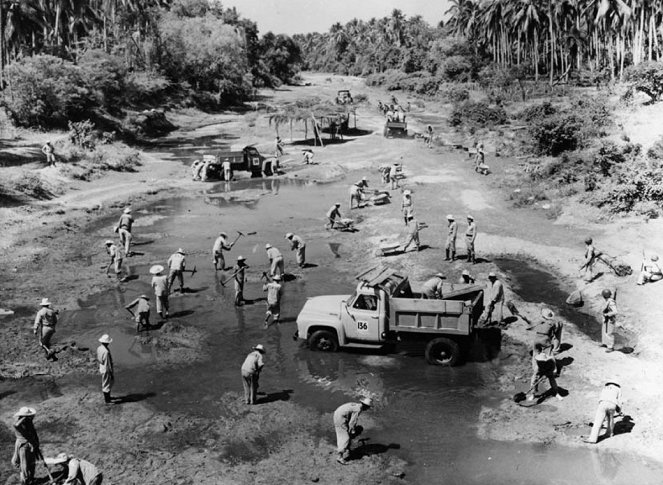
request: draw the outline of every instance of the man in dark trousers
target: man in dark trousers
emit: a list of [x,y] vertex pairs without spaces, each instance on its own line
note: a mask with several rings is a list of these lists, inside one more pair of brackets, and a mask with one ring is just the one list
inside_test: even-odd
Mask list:
[[101,485],[103,480],[103,476],[96,466],[85,460],[68,455],[65,453],[61,453],[54,458],[46,458],[45,463],[49,465],[58,466],[62,467],[62,471],[57,471],[62,475],[66,476],[66,480],[61,485]]
[[337,451],[338,455],[337,460],[340,464],[347,465],[350,452],[351,440],[360,433],[357,424],[360,413],[368,409],[372,406],[372,400],[368,396],[360,399],[358,403],[353,402],[344,404],[337,408],[334,413],[333,418],[337,441]]
[[241,368],[241,373],[243,382],[245,403],[251,405],[256,404],[256,397],[259,384],[259,376],[261,371],[264,366],[263,355],[265,351],[264,347],[260,344],[257,344],[252,350],[246,358]]
[[39,439],[34,426],[33,419],[36,414],[35,408],[23,407],[13,415],[16,419],[13,426],[16,439],[15,444],[14,453],[11,461],[14,466],[20,470],[20,481],[21,485],[32,485],[34,482],[35,468],[36,459],[41,455]]
[[46,358],[56,360],[55,353],[50,349],[52,335],[55,333],[55,327],[58,321],[58,317],[59,311],[51,308],[51,303],[48,298],[43,298],[41,304],[40,303],[41,308],[36,315],[33,327],[33,333],[39,337],[40,345],[46,353]]

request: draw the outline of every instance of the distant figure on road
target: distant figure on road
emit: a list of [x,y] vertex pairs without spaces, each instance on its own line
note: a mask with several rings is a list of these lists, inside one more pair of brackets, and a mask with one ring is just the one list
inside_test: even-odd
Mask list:
[[112,340],[108,334],[104,334],[99,339],[100,345],[97,349],[97,358],[99,365],[99,370],[102,380],[102,391],[105,403],[112,403],[111,390],[114,383],[114,375],[113,362],[109,347]]
[[32,485],[34,481],[36,459],[41,456],[40,443],[33,421],[36,412],[34,408],[22,407],[13,415],[16,419],[13,426],[16,439],[11,463],[20,470],[20,481],[21,485]]
[[54,153],[54,148],[50,141],[48,141],[42,148],[42,152],[46,157],[46,163],[50,166],[55,166],[56,162],[55,156]]
[[306,259],[305,255],[306,245],[303,239],[299,236],[292,233],[286,233],[285,238],[289,240],[291,244],[291,250],[296,251],[296,257],[297,263],[300,268],[304,268],[306,264]]
[[260,373],[264,366],[263,355],[265,352],[263,345],[259,344],[252,348],[252,350],[246,358],[241,368],[241,374],[243,382],[244,394],[244,400],[247,405],[252,405],[256,404]]
[[46,358],[49,359],[57,360],[54,351],[51,350],[51,339],[55,332],[55,328],[58,321],[59,310],[55,310],[51,308],[51,301],[47,298],[43,298],[40,304],[41,308],[37,313],[34,322],[33,329],[33,333],[38,336],[40,345],[46,353]]
[[371,398],[365,397],[360,399],[358,403],[353,402],[344,404],[337,408],[333,415],[333,421],[335,428],[337,443],[338,462],[344,465],[348,463],[352,438],[358,436],[363,428],[357,425],[358,418],[361,412],[368,410],[373,404]]
[[225,158],[222,164],[223,173],[224,179],[225,182],[229,182],[231,181],[233,177],[232,172],[232,167],[229,158]]
[[425,141],[428,148],[432,148],[433,134],[433,129],[431,125],[428,125],[426,131]]
[[595,414],[590,435],[588,438],[583,440],[587,443],[595,444],[598,442],[599,434],[605,422],[606,428],[605,438],[612,437],[614,433],[614,419],[615,413],[622,413],[622,394],[620,385],[613,380],[605,383],[600,395],[598,407]]

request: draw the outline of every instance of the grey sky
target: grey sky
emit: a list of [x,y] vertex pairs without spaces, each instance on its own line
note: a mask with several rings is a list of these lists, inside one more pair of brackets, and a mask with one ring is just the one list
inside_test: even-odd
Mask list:
[[312,32],[326,32],[333,23],[338,22],[343,24],[356,17],[360,19],[367,20],[373,17],[379,18],[389,15],[394,8],[398,8],[407,16],[421,15],[426,21],[433,25],[437,24],[442,18],[444,13],[449,7],[449,0],[224,0],[223,5],[227,7],[235,6],[242,16],[257,22],[260,33],[263,34],[269,31],[288,34]]

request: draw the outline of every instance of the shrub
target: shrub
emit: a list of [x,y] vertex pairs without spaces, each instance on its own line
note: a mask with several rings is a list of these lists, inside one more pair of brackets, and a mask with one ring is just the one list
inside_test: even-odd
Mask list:
[[78,147],[86,149],[93,149],[95,145],[95,141],[94,124],[88,120],[78,122],[68,122],[69,129],[68,136],[71,143]]
[[554,115],[558,113],[558,110],[549,102],[544,102],[544,103],[533,105],[525,109],[517,114],[517,118],[523,121],[528,123],[540,120],[540,119]]
[[81,70],[84,83],[95,97],[99,105],[111,110],[116,111],[119,105],[118,100],[124,99],[125,87],[125,80],[127,73],[121,58],[106,53],[102,50],[93,49],[86,52],[78,58],[78,65]]
[[446,84],[441,84],[438,88],[438,94],[440,98],[446,102],[455,103],[459,103],[468,100],[470,96],[469,90],[464,87],[460,85],[454,84],[448,84],[444,83]]
[[127,77],[125,96],[128,101],[133,104],[158,103],[162,101],[171,86],[171,82],[162,75],[154,71],[138,71],[130,73]]
[[653,159],[658,160],[663,160],[663,137],[659,137],[657,141],[649,148],[647,152],[647,156]]
[[25,171],[11,181],[10,186],[16,191],[38,199],[46,199],[51,197],[52,195],[43,182],[39,175]]
[[629,91],[639,91],[649,95],[653,103],[658,101],[663,94],[663,62],[644,62],[627,69],[625,78],[629,85]]
[[534,149],[538,154],[556,156],[565,151],[574,150],[580,146],[581,141],[579,132],[581,128],[582,122],[578,117],[572,114],[558,114],[538,120],[531,125],[528,131],[534,143]]
[[471,127],[488,127],[506,123],[508,118],[504,108],[497,106],[493,107],[484,102],[466,101],[454,105],[452,112],[449,119],[449,125],[454,126],[467,125]]

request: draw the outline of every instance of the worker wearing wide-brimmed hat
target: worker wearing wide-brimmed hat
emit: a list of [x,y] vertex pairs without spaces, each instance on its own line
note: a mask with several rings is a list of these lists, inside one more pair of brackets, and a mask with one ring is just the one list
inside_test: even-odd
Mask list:
[[467,222],[468,226],[465,233],[465,240],[467,252],[467,256],[466,261],[476,265],[475,241],[477,234],[477,228],[474,219],[473,215],[467,215]]
[[337,441],[337,452],[338,454],[337,461],[342,464],[347,464],[350,453],[351,439],[360,434],[361,427],[357,425],[358,418],[360,413],[370,408],[373,404],[372,399],[368,397],[363,397],[357,402],[351,402],[342,405],[335,410],[333,417]]
[[266,328],[270,325],[269,322],[270,316],[273,320],[272,323],[277,324],[279,323],[280,315],[280,306],[282,294],[281,275],[275,274],[272,280],[263,285],[263,291],[267,291],[267,309],[265,318],[264,327]]
[[57,471],[67,478],[62,485],[101,485],[103,480],[103,476],[96,466],[85,460],[71,456],[65,453],[59,453],[56,457],[50,458],[45,458],[45,463],[50,466],[61,467],[64,469]]
[[223,253],[224,250],[228,251],[232,249],[234,243],[228,243],[227,238],[227,234],[224,232],[220,232],[213,246],[212,253],[213,251],[213,262],[215,271],[220,270],[225,270],[225,259]]
[[475,279],[470,273],[467,269],[464,269],[461,274],[461,276],[459,280],[459,283],[464,284],[473,284],[475,283]]
[[488,276],[490,289],[490,299],[487,316],[488,315],[486,323],[491,324],[494,320],[499,324],[501,324],[503,320],[504,292],[503,283],[499,280],[494,272],[490,272]]
[[115,231],[119,233],[120,242],[124,245],[124,249],[127,257],[131,256],[131,245],[133,237],[131,232],[134,221],[131,208],[128,207],[124,209],[123,213],[120,217]]
[[50,300],[47,298],[43,298],[40,304],[41,308],[37,313],[34,322],[33,329],[33,333],[39,336],[40,345],[46,353],[47,359],[57,360],[55,353],[50,349],[52,336],[55,332],[55,328],[58,321],[59,310],[55,310],[52,308]]
[[36,412],[34,408],[26,407],[22,407],[13,415],[16,419],[13,425],[15,437],[16,437],[14,452],[11,461],[14,466],[20,470],[20,481],[21,485],[31,485],[34,479],[36,459],[41,455],[39,439],[33,421]]
[[553,353],[558,353],[560,348],[562,329],[563,323],[555,319],[555,314],[550,308],[543,308],[541,311],[542,321],[534,327],[535,332],[533,345],[539,343],[549,354]]
[[109,264],[106,269],[107,276],[109,271],[113,265],[116,276],[121,282],[124,281],[122,274],[124,268],[123,263],[125,254],[124,249],[120,246],[116,244],[111,240],[106,240],[105,243],[106,250],[110,258]]
[[257,344],[248,355],[243,363],[241,370],[244,392],[244,399],[245,403],[251,405],[256,404],[258,385],[259,387],[259,376],[261,371],[264,366],[263,356],[265,350],[262,344]]
[[299,236],[292,233],[286,233],[285,238],[289,240],[291,244],[291,250],[296,251],[296,258],[298,266],[301,268],[305,267],[305,253],[306,245],[303,239]]
[[448,226],[447,233],[447,237],[445,245],[445,261],[454,261],[456,252],[457,225],[455,218],[452,214],[447,215]]
[[97,350],[97,359],[99,363],[99,369],[102,379],[102,392],[106,403],[112,403],[111,391],[114,381],[114,373],[112,357],[109,348],[109,346],[112,340],[108,334],[104,334],[99,339],[100,344]]
[[241,306],[244,302],[243,293],[244,285],[246,278],[245,272],[247,267],[246,263],[246,259],[241,255],[237,257],[236,265],[233,268],[233,273],[235,296],[234,302],[235,306]]
[[612,437],[614,433],[614,419],[615,413],[621,413],[622,401],[622,395],[621,386],[617,383],[616,379],[611,379],[604,385],[599,398],[599,404],[595,414],[590,435],[584,442],[596,444],[602,427],[604,422],[607,420],[605,437]]
[[156,310],[162,318],[167,318],[169,314],[169,294],[168,277],[161,274],[164,270],[163,266],[159,265],[153,265],[149,271],[153,276],[151,284],[155,294],[156,306]]
[[[149,315],[150,317],[150,307],[149,298],[146,294],[142,294],[127,305],[125,307],[132,315],[136,323],[136,331],[139,332],[142,326],[146,327],[150,327]],[[135,313],[131,308],[136,307]]]
[[180,288],[180,293],[184,292],[183,274],[186,267],[185,254],[184,249],[180,248],[168,258],[167,264],[169,269],[168,282],[168,286],[171,291],[176,278],[178,279]]
[[423,284],[421,292],[421,299],[441,299],[443,296],[443,281],[446,277],[441,273],[436,273],[433,277],[428,280]]
[[269,273],[272,277],[278,274],[282,277],[285,273],[284,268],[284,261],[283,257],[281,253],[278,249],[267,243],[265,247],[270,263],[270,269]]
[[333,229],[335,224],[336,219],[342,219],[342,216],[340,212],[340,208],[341,204],[337,202],[327,211],[326,216],[328,220],[327,225],[326,223],[325,228]]
[[409,222],[409,218],[413,215],[413,210],[414,210],[411,190],[405,189],[402,195],[402,201],[401,208],[405,224],[407,226]]

